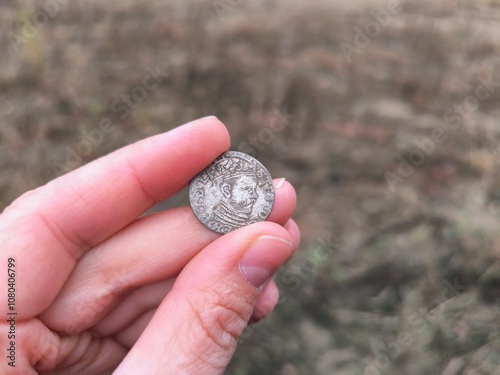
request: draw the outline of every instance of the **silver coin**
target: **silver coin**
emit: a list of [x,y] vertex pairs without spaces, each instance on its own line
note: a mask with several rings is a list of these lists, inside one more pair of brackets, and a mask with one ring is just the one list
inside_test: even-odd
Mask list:
[[189,194],[190,204],[197,218],[207,227],[215,232],[224,234],[253,223],[263,221],[268,217],[274,202],[274,188],[271,176],[264,166],[257,160],[251,156],[244,153],[233,151],[228,151],[220,156],[201,172],[191,180],[189,187]]

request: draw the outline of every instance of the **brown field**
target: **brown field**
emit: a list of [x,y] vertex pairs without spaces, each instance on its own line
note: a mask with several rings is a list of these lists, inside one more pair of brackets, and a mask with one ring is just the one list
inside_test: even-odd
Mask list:
[[[500,1],[407,1],[391,15],[389,1],[200,1],[61,1],[57,11],[33,29],[27,29],[25,21],[44,11],[28,1],[0,1],[0,210],[21,194],[63,173],[129,143],[205,115],[216,114],[230,129],[233,149],[252,153],[277,177],[285,176],[298,190],[296,218],[304,236],[299,254],[276,276],[283,297],[275,312],[263,323],[248,329],[227,372],[235,375],[280,374],[352,375],[356,374],[466,375],[500,374],[500,120]],[[120,95],[137,93],[148,70],[158,67],[169,76],[157,77],[160,85],[126,106]],[[185,191],[156,208],[161,209],[186,203]],[[108,117],[116,125],[113,132],[98,135],[100,122]],[[86,149],[81,142],[94,134],[95,144]],[[352,51],[348,57],[345,51],[348,42]]]

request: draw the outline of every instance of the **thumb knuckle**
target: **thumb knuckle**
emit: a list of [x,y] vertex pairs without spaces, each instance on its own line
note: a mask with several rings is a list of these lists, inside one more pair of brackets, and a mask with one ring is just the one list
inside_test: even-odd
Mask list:
[[225,352],[230,357],[236,346],[239,337],[246,326],[254,307],[257,296],[256,292],[244,287],[236,288],[225,285],[220,285],[207,290],[199,291],[193,294],[189,300],[193,316],[191,323],[191,337],[189,341],[192,345],[196,345],[198,353],[204,353],[198,358],[214,367],[221,367],[227,365],[227,358],[223,355],[217,355]]

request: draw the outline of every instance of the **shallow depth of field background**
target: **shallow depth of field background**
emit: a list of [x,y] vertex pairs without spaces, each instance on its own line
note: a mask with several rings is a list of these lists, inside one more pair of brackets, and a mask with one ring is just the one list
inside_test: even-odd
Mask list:
[[[491,0],[403,1],[401,11],[376,26],[374,14],[386,14],[392,2],[376,0],[336,1],[219,1],[183,0],[61,1],[48,18],[40,2],[2,0],[0,4],[0,209],[22,193],[53,179],[57,175],[135,141],[205,115],[216,114],[230,129],[233,149],[251,153],[266,165],[274,177],[285,177],[295,185],[299,201],[295,217],[303,232],[303,241],[297,256],[276,276],[283,297],[275,312],[263,323],[246,330],[227,373],[241,375],[274,374],[358,374],[417,375],[500,374],[500,143],[500,2]],[[150,92],[141,87],[149,67],[169,74]],[[156,209],[186,204],[184,192]],[[98,125],[105,119],[113,120],[113,130],[103,134]],[[26,29],[25,19],[38,20],[34,29]],[[120,98],[131,93],[134,97],[128,105]],[[367,28],[372,37],[354,37]],[[350,56],[342,49],[348,45],[356,49]],[[94,145],[85,140],[94,135]]]

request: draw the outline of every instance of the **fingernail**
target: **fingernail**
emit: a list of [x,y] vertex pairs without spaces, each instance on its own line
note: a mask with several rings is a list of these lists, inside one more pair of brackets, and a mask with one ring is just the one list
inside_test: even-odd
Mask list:
[[286,181],[286,177],[285,179],[284,177],[276,181],[275,185],[275,189],[278,189],[282,187]]
[[285,239],[280,237],[264,235],[255,240],[244,254],[240,261],[240,270],[244,277],[256,288],[261,288],[265,283],[289,257],[293,250],[293,244]]
[[213,115],[208,115],[210,116],[206,116],[199,119],[201,120],[210,119],[217,119],[217,117]]

